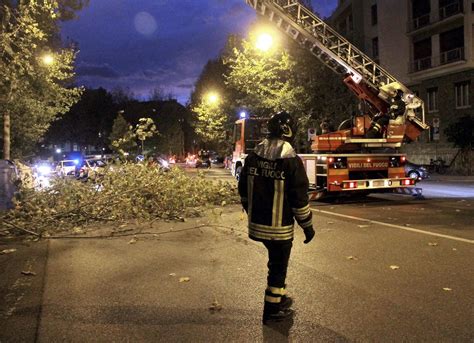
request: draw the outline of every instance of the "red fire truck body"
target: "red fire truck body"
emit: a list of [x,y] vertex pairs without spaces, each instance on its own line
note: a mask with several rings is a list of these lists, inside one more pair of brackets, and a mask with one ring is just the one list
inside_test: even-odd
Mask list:
[[[401,192],[402,189],[414,188],[417,180],[409,178],[405,174],[404,165],[406,161],[406,155],[397,153],[312,153],[298,155],[302,160],[305,167],[310,184],[309,196],[311,200],[317,200],[327,195],[337,195],[345,193],[355,193],[392,192],[414,194],[419,192]],[[234,127],[234,147],[231,171],[234,176],[238,178],[244,163],[245,158],[266,135],[266,119],[255,118],[237,120]]]

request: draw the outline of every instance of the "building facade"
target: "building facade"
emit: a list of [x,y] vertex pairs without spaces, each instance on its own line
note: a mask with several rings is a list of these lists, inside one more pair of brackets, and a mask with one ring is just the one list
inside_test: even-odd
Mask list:
[[447,142],[444,130],[448,125],[466,115],[474,115],[474,0],[339,0],[338,6],[328,21],[332,26],[359,48],[375,60],[420,97],[425,103],[426,122],[433,127],[420,140],[424,153],[420,155],[425,163],[431,158],[444,158],[448,162],[454,151]]

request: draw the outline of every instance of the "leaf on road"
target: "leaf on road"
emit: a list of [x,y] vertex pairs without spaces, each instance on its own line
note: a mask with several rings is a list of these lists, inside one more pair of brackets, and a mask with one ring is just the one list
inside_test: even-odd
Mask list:
[[357,260],[359,259],[355,256],[347,256],[346,258],[349,260]]
[[133,237],[128,243],[129,244],[134,244],[138,241],[137,237]]
[[412,225],[409,224],[408,223],[404,224],[404,226],[408,227]]
[[334,222],[330,222],[332,221],[328,222],[326,223],[328,224],[334,224]]
[[222,306],[216,299],[209,308],[209,309],[211,312],[220,311],[222,310]]
[[438,243],[436,242],[429,242],[428,245],[431,246],[438,246]]
[[369,227],[369,225],[358,225],[359,228],[364,228]]
[[457,248],[452,248],[453,251],[457,251]]
[[81,227],[80,227],[77,226],[73,228],[73,233],[80,234],[78,233],[83,233],[83,231]]
[[169,276],[173,276],[172,277],[176,276],[176,273],[170,273]]
[[460,209],[456,209],[456,212],[461,212],[461,210]]
[[396,270],[400,268],[398,265],[392,265],[389,267],[393,270]]
[[36,276],[36,273],[32,271],[21,271],[21,274],[28,276]]
[[0,255],[3,255],[12,253],[17,251],[17,249],[6,249],[1,251],[0,250]]
[[446,291],[452,291],[452,289],[447,287],[444,287],[443,290]]
[[189,282],[190,280],[190,278],[188,277],[180,277],[179,280],[179,282]]

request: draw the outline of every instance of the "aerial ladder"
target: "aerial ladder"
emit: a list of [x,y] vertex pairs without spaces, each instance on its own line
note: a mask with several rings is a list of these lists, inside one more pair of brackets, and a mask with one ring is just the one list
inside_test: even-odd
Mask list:
[[[357,97],[368,105],[366,113],[356,116],[352,120],[351,127],[333,132],[318,135],[313,139],[312,150],[316,152],[357,152],[364,148],[392,148],[396,150],[405,142],[412,142],[425,130],[429,128],[425,123],[424,106],[423,101],[392,75],[339,34],[321,19],[297,0],[246,0],[246,3],[255,9],[257,13],[276,25],[279,29],[309,51],[328,67],[343,77],[343,81]],[[403,101],[406,105],[406,109],[403,115],[390,120],[381,137],[375,138],[367,138],[366,134],[372,122],[373,117],[377,115],[384,115],[389,112],[391,99],[396,96],[397,91],[401,91]]]

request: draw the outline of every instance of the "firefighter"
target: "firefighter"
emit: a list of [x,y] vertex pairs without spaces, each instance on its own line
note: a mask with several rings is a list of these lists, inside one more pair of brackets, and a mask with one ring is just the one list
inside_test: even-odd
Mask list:
[[371,126],[367,134],[367,138],[379,138],[383,136],[383,131],[388,125],[390,119],[397,119],[399,116],[404,114],[406,109],[406,105],[402,98],[404,92],[399,89],[396,92],[395,96],[391,98],[389,111],[386,113],[379,113],[373,117]]
[[258,144],[255,150],[246,157],[243,169],[241,173],[238,186],[242,205],[248,216],[249,237],[254,240],[262,242],[268,251],[268,267],[267,286],[265,293],[263,315],[263,324],[272,321],[279,321],[291,316],[293,312],[290,307],[294,301],[287,295],[285,282],[294,233],[294,218],[304,230],[306,244],[312,240],[315,233],[312,223],[312,213],[309,208],[307,191],[308,193],[309,182],[302,161],[296,154],[290,143],[293,139],[296,132],[296,127],[293,119],[287,112],[281,112],[272,116],[268,123],[269,136]]

